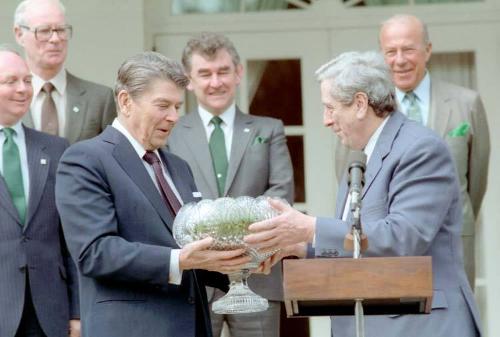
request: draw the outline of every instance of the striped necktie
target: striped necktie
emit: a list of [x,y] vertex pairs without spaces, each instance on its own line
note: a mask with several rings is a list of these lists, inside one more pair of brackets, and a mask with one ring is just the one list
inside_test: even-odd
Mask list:
[[406,93],[404,99],[408,102],[407,115],[408,118],[417,122],[421,124],[423,124],[422,112],[421,111],[420,106],[417,101],[418,98],[417,98],[416,94],[412,91]]
[[228,162],[226,150],[225,139],[224,133],[221,127],[222,120],[219,116],[214,116],[210,122],[214,125],[214,129],[211,134],[209,142],[209,147],[211,155],[217,183],[218,189],[219,197],[222,197],[224,193],[225,187],[226,178],[227,174]]
[[15,130],[11,128],[4,128],[3,131],[5,136],[5,140],[3,144],[3,174],[10,196],[17,211],[22,224],[25,222],[26,204],[26,200],[24,190],[23,180],[20,157],[18,146],[15,142],[13,137],[15,133]]

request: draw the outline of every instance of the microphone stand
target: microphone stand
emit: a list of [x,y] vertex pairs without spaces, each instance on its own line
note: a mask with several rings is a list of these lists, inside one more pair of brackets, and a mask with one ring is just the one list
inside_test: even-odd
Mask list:
[[[351,169],[356,168],[361,168],[361,173],[360,185],[356,185],[353,189],[351,186],[350,195],[351,196],[350,203],[350,209],[352,216],[351,232],[346,235],[344,242],[344,246],[345,250],[352,250],[354,259],[361,259],[361,253],[368,248],[368,240],[366,236],[362,231],[360,216],[361,206],[362,202],[361,197],[361,190],[364,183],[364,180],[362,176],[365,168],[364,163],[358,163],[354,162],[349,169],[349,185],[351,185]],[[362,303],[363,299],[358,297],[355,301],[355,317],[356,337],[365,337],[364,320],[364,315]],[[358,182],[353,183],[357,184]]]
[[[346,241],[352,244],[347,246],[353,249],[353,259],[361,259],[361,253],[367,249],[368,245],[368,241],[366,235],[362,231],[360,219],[361,200],[358,202],[352,200],[356,198],[351,198],[351,210],[353,217],[353,223],[351,227],[351,233],[347,234]],[[357,298],[355,301],[355,317],[356,337],[365,337],[364,320],[364,313],[362,303],[363,299]]]

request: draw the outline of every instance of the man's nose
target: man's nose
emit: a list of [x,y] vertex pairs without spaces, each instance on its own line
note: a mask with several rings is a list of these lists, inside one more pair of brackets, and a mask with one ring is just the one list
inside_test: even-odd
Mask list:
[[395,62],[398,64],[402,64],[406,62],[406,58],[403,52],[404,51],[398,50],[395,56]]
[[331,114],[325,109],[323,113],[323,122],[324,126],[330,126],[333,122],[333,120]]
[[210,85],[213,87],[219,87],[221,84],[220,78],[218,74],[217,75],[216,73],[212,75],[210,79]]

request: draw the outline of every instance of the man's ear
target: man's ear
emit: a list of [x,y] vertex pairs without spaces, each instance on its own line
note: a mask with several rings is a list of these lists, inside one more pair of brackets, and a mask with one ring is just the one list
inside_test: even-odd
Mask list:
[[126,90],[122,90],[118,93],[117,98],[117,100],[119,108],[120,114],[124,116],[124,117],[128,117],[130,116],[130,112],[131,98],[129,94]]
[[428,62],[431,56],[432,52],[432,44],[430,41],[425,47],[425,51],[426,57],[425,55],[426,60],[426,64]]
[[23,38],[24,34],[23,29],[18,26],[15,26],[14,29],[14,35],[17,43],[21,46],[23,46]]
[[365,118],[368,108],[368,97],[366,93],[362,92],[357,92],[354,96],[354,100],[353,104],[355,105],[357,119],[361,119]]
[[242,64],[238,64],[236,67],[235,72],[236,70],[237,79],[238,77],[237,84],[239,84],[240,83],[243,76],[244,71],[243,66]]
[[189,82],[187,86],[186,87],[187,90],[192,91],[194,90],[194,88],[192,84],[192,80],[190,76],[188,76]]

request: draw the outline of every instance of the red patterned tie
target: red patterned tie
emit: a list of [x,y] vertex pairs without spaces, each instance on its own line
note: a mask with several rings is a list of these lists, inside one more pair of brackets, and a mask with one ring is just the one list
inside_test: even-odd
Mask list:
[[162,197],[165,203],[173,213],[174,217],[181,207],[180,203],[173,191],[167,182],[164,176],[162,166],[159,158],[156,153],[151,151],[147,151],[142,158],[150,165],[151,165],[154,171],[157,183],[160,188]]

